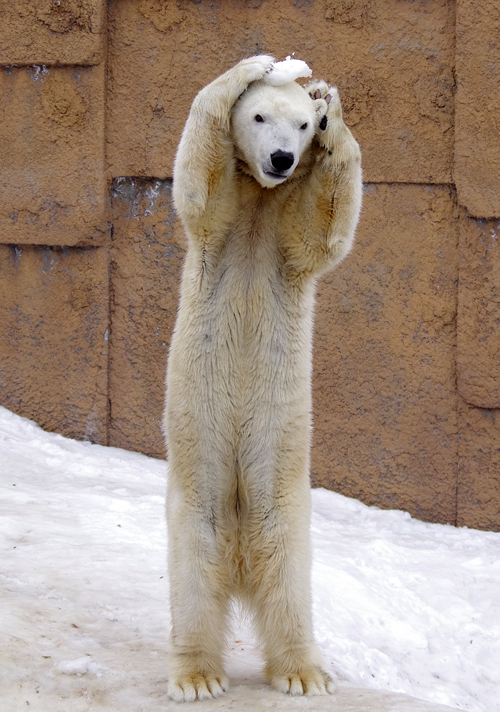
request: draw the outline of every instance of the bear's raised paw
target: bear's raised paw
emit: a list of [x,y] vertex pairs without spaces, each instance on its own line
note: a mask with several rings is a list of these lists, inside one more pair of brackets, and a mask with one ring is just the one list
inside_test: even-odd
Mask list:
[[275,60],[274,56],[266,55],[258,55],[253,57],[242,60],[235,68],[235,69],[244,71],[246,75],[246,81],[250,83],[261,79],[272,70]]
[[342,108],[337,88],[329,85],[324,81],[320,81],[314,81],[308,84],[305,88],[306,90],[314,101],[323,100],[326,104],[326,115],[328,119],[333,118],[342,119]]

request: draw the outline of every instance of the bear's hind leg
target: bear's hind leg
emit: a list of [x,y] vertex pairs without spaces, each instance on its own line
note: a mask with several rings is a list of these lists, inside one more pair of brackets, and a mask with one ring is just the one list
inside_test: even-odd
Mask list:
[[223,668],[223,652],[227,634],[229,599],[226,570],[210,523],[195,511],[189,515],[172,512],[169,524],[169,564],[171,596],[172,627],[169,657],[169,675],[168,694],[178,702],[208,699],[219,696],[229,687]]
[[[258,585],[251,593],[251,604],[254,614],[259,638],[263,642],[266,665],[266,675],[277,690],[294,695],[320,695],[335,692],[336,686],[332,679],[324,669],[322,660],[313,638],[310,587],[310,558],[307,544],[308,532],[306,528],[301,532],[284,526],[279,522],[271,522],[267,519],[261,535],[264,537],[262,551],[273,552],[259,561],[253,574]],[[277,541],[274,534],[277,530],[285,533]],[[270,524],[273,531],[266,542],[266,530],[270,532]]]

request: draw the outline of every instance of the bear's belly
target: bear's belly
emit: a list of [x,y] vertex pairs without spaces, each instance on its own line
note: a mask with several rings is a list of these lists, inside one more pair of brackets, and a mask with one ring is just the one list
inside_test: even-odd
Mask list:
[[169,371],[176,376],[169,381],[169,402],[178,393],[186,407],[201,400],[218,416],[222,415],[237,430],[258,412],[274,412],[292,407],[295,411],[301,402],[308,411],[310,381],[313,286],[299,292],[286,282],[278,260],[271,254],[259,259],[254,255],[235,255],[228,252],[200,286],[199,275],[188,263],[184,274],[179,314],[171,349]]

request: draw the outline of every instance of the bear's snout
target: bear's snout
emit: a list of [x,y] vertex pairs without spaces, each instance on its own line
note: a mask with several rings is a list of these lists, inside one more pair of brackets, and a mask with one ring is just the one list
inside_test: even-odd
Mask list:
[[271,154],[271,161],[273,168],[279,172],[283,172],[289,169],[293,165],[294,161],[294,153],[286,152],[278,150]]

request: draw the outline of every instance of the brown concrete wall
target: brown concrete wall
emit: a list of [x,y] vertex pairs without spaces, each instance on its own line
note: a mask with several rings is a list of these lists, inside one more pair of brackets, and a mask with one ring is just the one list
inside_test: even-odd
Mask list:
[[500,85],[499,52],[500,6],[497,0],[483,0],[476,2],[469,0],[457,0],[456,41],[457,45],[456,60],[457,89],[456,94],[456,126],[454,178],[457,187],[459,202],[475,217],[500,217],[500,123]]
[[106,25],[106,3],[102,0],[23,0],[1,0],[0,5],[0,65],[7,65],[94,65],[102,62],[105,55]]
[[454,3],[446,0],[411,2],[375,2],[371,0],[245,0],[215,2],[178,3],[155,0],[119,0],[110,4],[109,31],[108,153],[112,177],[128,175],[170,177],[177,144],[194,95],[208,82],[245,56],[266,52],[282,58],[292,52],[313,66],[315,76],[322,76],[339,85],[347,119],[363,148],[364,175],[366,181],[433,183],[448,183],[451,179],[453,160],[453,107],[455,27]]
[[182,229],[173,209],[170,180],[115,179],[112,190],[114,236],[111,250],[112,326],[110,345],[110,367],[109,390],[111,410],[110,414],[109,445],[137,450],[159,457],[165,456],[161,424],[164,400],[164,384],[167,355],[177,310],[178,288],[185,249]]
[[107,233],[106,192],[104,141],[104,64],[94,67],[4,67],[0,72],[0,114],[2,118],[2,138],[0,152],[0,191],[2,198],[0,209],[0,234],[3,243],[26,243],[52,245],[103,244]]
[[403,508],[422,519],[500,530],[500,247],[500,133],[498,125],[500,86],[500,12],[494,0],[386,0],[110,0],[23,0],[0,3],[0,312],[0,403],[62,434],[164,456],[160,424],[166,356],[175,317],[184,241],[171,201],[171,175],[176,146],[193,97],[202,86],[244,56],[266,51],[281,58],[293,52],[310,63],[314,71],[339,86],[346,120],[362,146],[365,182],[364,208],[355,248],[348,260],[319,283],[314,359],[314,432],[311,481],[378,506]]
[[421,518],[433,521],[454,521],[456,514],[457,411],[455,366],[456,346],[456,297],[458,228],[452,190],[448,187],[379,184],[365,186],[363,217],[358,231],[356,250],[338,269],[321,281],[319,289],[315,344],[315,432],[312,463],[313,483],[350,493],[368,503],[407,510]]
[[500,220],[473,219],[463,213],[460,222],[460,283],[458,307],[458,337],[457,372],[459,393],[466,402],[477,407],[493,409],[500,407]]
[[108,310],[108,255],[105,249],[79,248],[55,248],[47,246],[0,245],[0,386],[2,405],[26,417],[34,418],[42,427],[79,439],[85,439],[105,444],[107,440],[108,412],[107,396],[109,315]]

